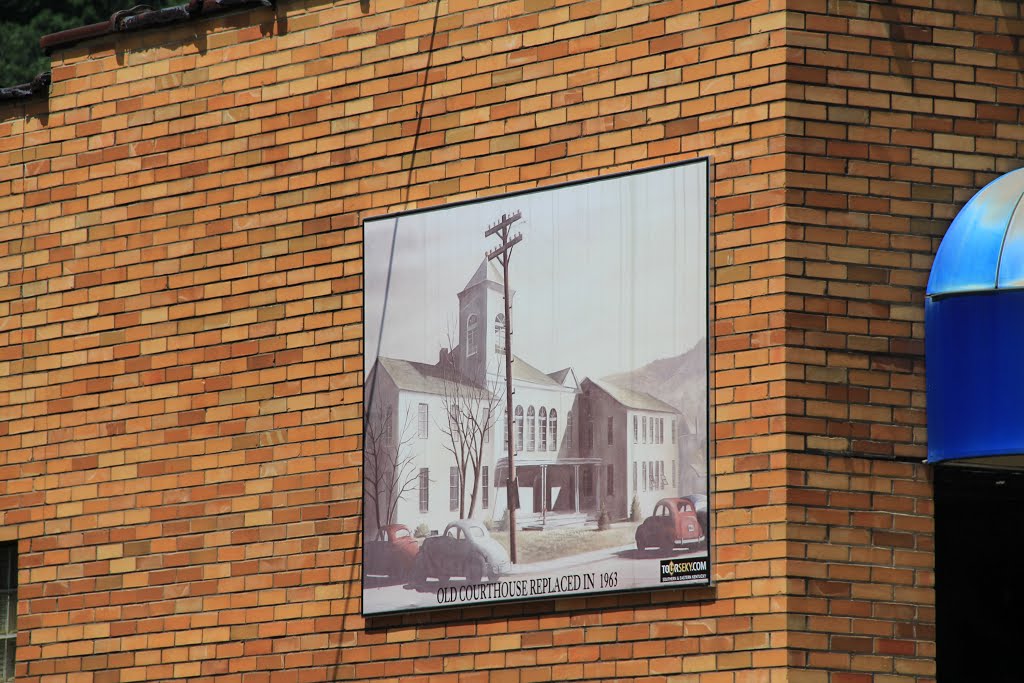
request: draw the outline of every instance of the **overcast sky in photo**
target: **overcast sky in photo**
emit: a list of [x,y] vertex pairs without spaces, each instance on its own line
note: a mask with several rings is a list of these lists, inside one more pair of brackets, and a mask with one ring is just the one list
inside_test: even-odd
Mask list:
[[369,372],[377,355],[434,364],[440,347],[448,345],[447,335],[457,329],[458,295],[490,250],[500,243],[497,236],[484,238],[485,229],[518,210],[524,215],[510,230],[523,233],[523,241],[513,249],[510,266],[513,307],[513,352],[547,374],[571,365],[580,380],[633,370],[657,359],[680,355],[705,337],[707,272],[707,164],[698,162],[513,196],[505,196],[452,207],[441,207],[394,218],[373,219],[365,221],[365,372]]

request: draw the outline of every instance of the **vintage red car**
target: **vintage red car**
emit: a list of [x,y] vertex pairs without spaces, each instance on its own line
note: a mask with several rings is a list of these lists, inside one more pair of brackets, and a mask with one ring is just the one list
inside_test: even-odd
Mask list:
[[664,498],[655,505],[654,512],[636,529],[635,536],[637,547],[641,551],[652,547],[667,550],[673,549],[678,545],[698,544],[705,541],[705,532],[693,503],[689,498]]
[[364,549],[364,573],[369,576],[385,576],[404,581],[409,576],[420,546],[407,527],[401,524],[391,524],[379,528],[374,540],[366,541]]

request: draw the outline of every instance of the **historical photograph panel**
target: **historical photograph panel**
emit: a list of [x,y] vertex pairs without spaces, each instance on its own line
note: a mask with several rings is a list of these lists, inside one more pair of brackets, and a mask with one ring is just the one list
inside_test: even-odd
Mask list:
[[704,160],[365,221],[365,304],[363,488],[363,613],[368,614],[602,592],[706,585],[710,582],[708,454],[708,161]]

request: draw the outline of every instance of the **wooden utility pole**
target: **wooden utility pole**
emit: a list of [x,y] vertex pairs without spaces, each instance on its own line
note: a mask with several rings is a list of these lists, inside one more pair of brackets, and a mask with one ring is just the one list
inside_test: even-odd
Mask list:
[[516,507],[518,503],[518,485],[515,473],[514,454],[512,363],[512,350],[511,346],[512,326],[509,279],[509,261],[512,248],[522,240],[522,234],[518,233],[509,239],[509,227],[523,216],[520,210],[509,216],[503,214],[501,220],[485,232],[486,238],[496,234],[501,238],[501,245],[486,253],[488,261],[498,259],[503,268],[505,335],[506,407],[506,422],[508,469],[508,477],[506,486],[509,521],[509,532],[510,560],[514,565],[517,561],[516,528]]

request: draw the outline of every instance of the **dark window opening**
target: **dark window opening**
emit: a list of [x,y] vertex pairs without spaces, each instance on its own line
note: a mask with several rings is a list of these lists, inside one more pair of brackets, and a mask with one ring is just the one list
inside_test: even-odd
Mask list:
[[947,465],[934,468],[936,618],[935,633],[929,624],[916,624],[919,639],[936,638],[937,683],[956,683],[966,681],[1006,682],[1022,680],[1018,653],[1021,615],[1024,611],[1024,592],[1020,588],[1019,570],[1024,554],[1017,540],[1017,532],[1024,524],[1024,473],[975,471]]
[[16,639],[17,635],[17,543],[0,544],[0,628],[0,649],[0,681],[14,681]]

